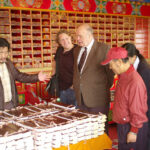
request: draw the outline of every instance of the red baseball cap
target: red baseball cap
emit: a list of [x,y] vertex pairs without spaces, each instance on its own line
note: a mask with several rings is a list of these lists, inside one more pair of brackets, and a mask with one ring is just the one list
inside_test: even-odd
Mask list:
[[115,59],[119,59],[126,58],[128,57],[128,53],[126,49],[121,47],[114,47],[112,48],[108,51],[106,59],[102,62],[100,63],[103,65],[104,65],[108,64],[111,60]]

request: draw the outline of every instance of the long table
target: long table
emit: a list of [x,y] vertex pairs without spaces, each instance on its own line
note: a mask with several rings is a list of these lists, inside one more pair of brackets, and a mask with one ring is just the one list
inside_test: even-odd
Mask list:
[[107,134],[103,133],[105,134],[99,136],[99,137],[83,141],[79,142],[76,144],[71,144],[68,146],[67,147],[63,146],[62,147],[53,149],[54,150],[100,150],[111,149],[112,147],[112,142],[110,138],[109,138]]

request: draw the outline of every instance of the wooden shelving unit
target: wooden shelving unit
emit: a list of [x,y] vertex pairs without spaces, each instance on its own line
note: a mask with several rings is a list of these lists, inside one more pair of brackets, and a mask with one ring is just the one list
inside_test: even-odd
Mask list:
[[[93,27],[95,39],[99,41],[104,42],[108,44],[112,47],[116,46],[120,46],[126,42],[132,42],[132,43],[136,42],[138,46],[140,46],[139,37],[141,42],[145,40],[145,36],[140,34],[138,28],[146,29],[145,24],[146,23],[148,29],[148,19],[138,18],[131,16],[123,16],[111,15],[92,13],[72,12],[44,10],[28,9],[3,8],[2,8],[0,8],[0,37],[6,38],[10,41],[11,45],[11,58],[17,68],[28,72],[32,70],[34,72],[40,68],[43,70],[51,71],[51,66],[53,61],[54,53],[56,52],[57,46],[55,40],[57,32],[61,29],[65,29],[71,32],[75,40],[75,33],[76,29],[80,24],[85,23],[89,23]],[[147,54],[144,50],[144,55],[148,55],[148,51]]]
[[137,47],[147,59],[150,58],[150,41],[149,43],[150,39],[150,17],[149,19],[145,18],[136,18],[136,27],[135,38],[135,42]]
[[51,71],[51,67],[54,55],[52,55],[56,52],[57,46],[55,40],[57,32],[61,29],[65,29],[70,31],[75,39],[75,33],[76,29],[80,24],[85,23],[90,23],[94,30],[94,35],[97,40],[108,44],[111,46],[119,46],[126,42],[134,42],[135,24],[134,18],[121,16],[115,16],[98,14],[90,13],[68,12],[56,11],[49,11],[30,9],[24,9],[4,8],[0,8],[0,37],[6,38],[10,41],[11,45],[11,58],[14,63],[16,67],[23,71],[27,72],[32,71],[34,72],[40,68],[43,70]]
[[[150,18],[133,16],[110,15],[97,13],[70,12],[64,11],[41,10],[35,9],[4,8],[0,8],[0,37],[6,38],[11,44],[11,54],[10,59],[14,62],[15,66],[23,72],[32,73],[42,71],[40,70],[51,72],[52,70],[52,64],[56,50],[58,45],[55,41],[57,32],[61,29],[65,29],[69,31],[72,35],[76,44],[75,34],[77,27],[83,23],[88,23],[93,27],[95,39],[101,42],[105,42],[112,47],[119,46],[127,42],[135,43],[137,47],[142,53],[146,58],[150,60],[150,34]],[[36,89],[36,94],[43,97],[47,94],[44,89],[47,84],[38,82],[40,83],[29,84]],[[25,85],[19,84],[18,88],[24,89]]]

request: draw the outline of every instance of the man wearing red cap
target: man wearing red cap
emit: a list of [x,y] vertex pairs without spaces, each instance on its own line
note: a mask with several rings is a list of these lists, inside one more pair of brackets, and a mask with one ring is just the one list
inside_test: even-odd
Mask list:
[[118,149],[123,150],[147,150],[146,144],[147,138],[148,125],[147,121],[148,121],[146,114],[147,110],[147,93],[145,85],[140,75],[137,73],[132,65],[130,65],[129,59],[127,55],[127,51],[123,48],[119,47],[114,47],[116,48],[111,48],[107,55],[107,59],[100,64],[105,65],[109,63],[110,70],[111,68],[116,75],[117,73],[119,77],[115,93],[114,103],[113,110],[113,120],[117,123],[118,139]]

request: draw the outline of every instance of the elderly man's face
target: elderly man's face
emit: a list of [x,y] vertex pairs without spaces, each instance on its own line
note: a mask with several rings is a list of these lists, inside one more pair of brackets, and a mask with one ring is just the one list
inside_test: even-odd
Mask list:
[[76,35],[77,41],[79,46],[84,47],[88,46],[90,44],[91,40],[91,36],[89,32],[85,29],[83,27],[79,27],[77,30]]
[[6,62],[6,58],[8,58],[9,52],[8,53],[8,48],[6,47],[0,47],[0,63],[5,63]]

